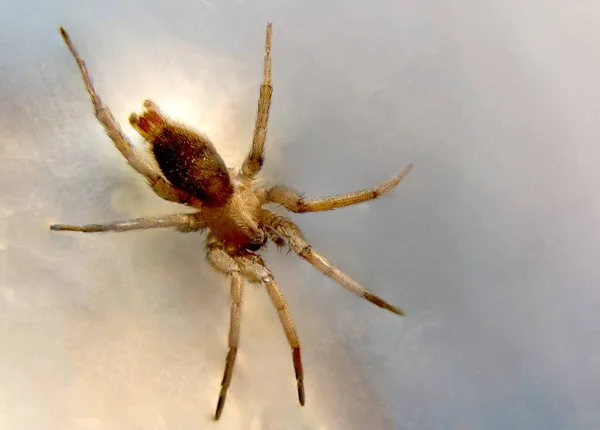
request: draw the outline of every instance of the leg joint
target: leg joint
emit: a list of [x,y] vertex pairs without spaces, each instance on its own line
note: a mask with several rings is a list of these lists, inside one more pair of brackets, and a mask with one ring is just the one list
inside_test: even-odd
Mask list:
[[298,253],[299,256],[303,258],[308,258],[311,254],[312,256],[312,247],[309,245],[307,244],[303,247],[302,247]]

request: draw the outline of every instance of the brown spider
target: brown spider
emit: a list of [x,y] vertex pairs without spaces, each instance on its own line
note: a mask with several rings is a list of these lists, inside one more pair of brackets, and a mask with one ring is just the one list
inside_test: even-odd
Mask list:
[[157,195],[166,200],[184,204],[197,210],[193,213],[141,218],[111,223],[80,226],[57,224],[49,227],[56,231],[101,232],[120,232],[143,229],[173,227],[182,232],[208,232],[206,243],[206,258],[215,269],[231,278],[231,314],[229,336],[229,347],[215,416],[218,420],[223,409],[237,352],[240,328],[243,278],[263,285],[277,311],[291,348],[300,405],[304,405],[305,399],[302,364],[298,336],[286,302],[270,271],[257,253],[269,239],[279,246],[287,245],[299,256],[352,293],[396,314],[403,315],[402,311],[370,292],[328,261],[308,244],[298,227],[290,220],[261,206],[273,202],[297,213],[331,210],[371,200],[394,188],[412,170],[410,164],[397,175],[373,188],[341,195],[304,200],[298,192],[285,185],[276,185],[269,188],[255,186],[254,180],[263,165],[264,147],[272,92],[271,77],[271,44],[272,24],[267,23],[263,80],[260,90],[252,147],[239,172],[227,168],[213,145],[207,137],[169,118],[150,100],[144,101],[142,115],[130,114],[129,121],[148,143],[160,170],[159,172],[137,152],[95,90],[83,60],[78,53],[66,31],[60,27],[60,33],[78,66],[95,110],[95,115],[116,147],[135,170],[143,176]]

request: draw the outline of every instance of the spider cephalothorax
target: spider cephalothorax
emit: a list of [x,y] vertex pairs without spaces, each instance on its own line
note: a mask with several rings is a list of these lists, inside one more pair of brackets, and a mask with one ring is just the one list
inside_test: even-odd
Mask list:
[[130,122],[148,143],[160,170],[156,170],[148,161],[137,152],[95,90],[83,61],[65,30],[60,28],[61,34],[78,65],[98,119],[117,148],[135,170],[143,176],[159,197],[197,209],[194,213],[142,218],[112,223],[81,226],[65,225],[51,225],[51,230],[89,232],[119,232],[143,229],[171,227],[183,232],[208,232],[206,242],[206,258],[213,267],[231,279],[231,316],[228,353],[215,418],[219,418],[222,412],[237,352],[241,317],[243,279],[262,284],[276,309],[291,347],[300,405],[305,405],[304,380],[298,336],[290,313],[284,298],[271,273],[260,256],[255,253],[270,240],[279,246],[287,244],[290,249],[321,272],[355,294],[381,307],[402,316],[403,312],[370,292],[332,264],[309,245],[296,225],[290,220],[263,207],[270,203],[278,204],[291,211],[299,213],[330,210],[374,199],[395,187],[412,168],[410,164],[397,175],[370,189],[335,196],[305,200],[296,191],[284,185],[258,187],[253,181],[263,165],[263,156],[272,90],[271,81],[271,23],[266,30],[266,49],[263,76],[251,150],[239,171],[228,169],[208,137],[170,119],[149,99],[143,103],[144,110],[141,115],[131,113]]

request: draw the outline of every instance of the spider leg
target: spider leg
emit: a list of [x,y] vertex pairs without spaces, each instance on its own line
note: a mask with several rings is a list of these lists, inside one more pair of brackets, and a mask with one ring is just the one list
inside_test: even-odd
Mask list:
[[382,308],[386,309],[398,315],[404,316],[403,311],[370,292],[363,286],[354,280],[331,263],[325,257],[313,250],[305,239],[300,230],[292,221],[271,211],[263,210],[263,222],[267,225],[275,229],[280,235],[286,239],[292,250],[322,273],[332,279],[351,292]]
[[216,421],[220,418],[225,402],[228,388],[230,384],[238,346],[241,320],[242,292],[243,279],[239,272],[233,272],[231,276],[231,304],[230,329],[228,339],[229,350],[226,359],[226,363],[220,391],[219,398],[215,415]]
[[264,229],[267,233],[267,234],[271,241],[275,244],[277,248],[281,248],[285,246],[287,244],[283,238],[273,229],[269,227],[268,227]]
[[396,187],[403,178],[409,173],[412,168],[412,164],[409,164],[397,175],[383,182],[372,188],[340,195],[310,199],[306,200],[296,191],[289,187],[284,185],[276,185],[266,191],[265,196],[267,202],[277,203],[289,210],[296,213],[324,211],[331,210],[375,199]]
[[246,179],[251,180],[255,177],[262,167],[264,160],[264,145],[266,137],[272,91],[271,78],[271,53],[272,23],[268,22],[266,29],[263,81],[260,87],[260,93],[255,123],[253,140],[251,150],[243,164],[241,174]]
[[169,215],[154,217],[139,218],[123,221],[114,222],[105,224],[93,224],[80,226],[64,224],[54,224],[50,226],[50,230],[59,231],[72,231],[88,233],[97,232],[123,232],[135,230],[174,227],[183,232],[188,232],[197,231],[206,228],[206,224],[194,214],[178,214],[174,215]]
[[305,401],[304,379],[299,340],[293,320],[287,304],[281,291],[275,281],[271,273],[261,258],[253,254],[247,256],[237,257],[236,260],[241,268],[243,274],[251,279],[260,281],[266,288],[271,301],[276,309],[286,335],[289,344],[292,350],[292,355],[297,385],[298,396],[300,405],[304,407]]
[[226,359],[225,368],[215,415],[215,420],[219,419],[222,413],[224,406],[228,389],[231,381],[239,342],[240,327],[241,319],[242,295],[243,280],[240,268],[234,260],[224,251],[222,242],[210,233],[207,243],[207,258],[211,265],[217,270],[231,277],[231,306],[230,327],[228,339],[229,350]]
[[114,143],[116,147],[132,167],[140,174],[144,176],[150,186],[160,198],[179,203],[191,203],[196,201],[185,191],[172,185],[168,182],[154,169],[150,163],[140,156],[122,130],[119,124],[113,116],[109,108],[103,104],[102,100],[96,92],[83,59],[79,54],[67,32],[61,27],[60,32],[63,39],[76,62],[80,70],[81,75],[95,111],[95,116],[104,128],[107,134]]

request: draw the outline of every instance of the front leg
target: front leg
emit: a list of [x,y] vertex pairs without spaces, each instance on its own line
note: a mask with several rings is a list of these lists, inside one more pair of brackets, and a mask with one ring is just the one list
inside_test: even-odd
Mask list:
[[261,283],[266,289],[270,299],[278,315],[290,347],[292,351],[292,355],[297,387],[298,399],[301,406],[305,405],[304,375],[300,349],[299,339],[294,322],[285,299],[272,274],[260,257],[251,253],[247,253],[235,258],[244,275],[250,279]]
[[225,251],[223,242],[211,233],[207,239],[207,259],[213,268],[231,278],[231,286],[230,290],[231,300],[230,325],[228,340],[229,347],[225,362],[225,368],[215,414],[215,420],[219,420],[223,410],[231,381],[238,348],[241,322],[242,295],[243,287],[243,279],[241,269],[232,257]]

